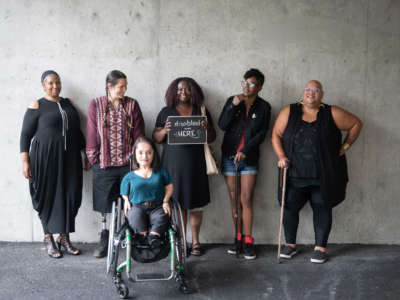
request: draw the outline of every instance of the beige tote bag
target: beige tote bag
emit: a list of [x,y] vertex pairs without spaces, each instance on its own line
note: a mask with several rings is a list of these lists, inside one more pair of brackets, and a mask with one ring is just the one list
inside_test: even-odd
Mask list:
[[[219,174],[219,171],[215,160],[213,156],[210,148],[207,142],[206,144],[204,144],[205,161],[206,163],[207,175],[215,175]],[[206,116],[206,110],[204,105],[202,105],[201,108],[201,114],[202,116]]]

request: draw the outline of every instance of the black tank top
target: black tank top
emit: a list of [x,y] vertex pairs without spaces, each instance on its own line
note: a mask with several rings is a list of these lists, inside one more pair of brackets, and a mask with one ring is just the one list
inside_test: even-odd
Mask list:
[[291,162],[291,168],[289,168],[289,176],[295,178],[312,178],[316,179],[320,177],[320,171],[318,151],[317,147],[318,145],[318,136],[317,121],[311,122],[311,123],[301,120],[300,125],[295,132],[294,136],[293,145],[293,152]]

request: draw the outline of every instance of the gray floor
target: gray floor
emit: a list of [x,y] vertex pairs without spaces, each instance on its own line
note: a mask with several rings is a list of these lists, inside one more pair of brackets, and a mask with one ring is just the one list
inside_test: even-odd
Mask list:
[[[329,245],[330,260],[321,266],[308,262],[312,249],[309,245],[300,247],[301,253],[291,260],[276,265],[276,247],[268,246],[257,246],[258,258],[252,262],[226,255],[227,245],[208,245],[206,254],[201,257],[188,257],[189,283],[196,291],[195,295],[181,295],[174,281],[145,283],[129,283],[131,299],[312,299],[400,299],[400,246],[354,245]],[[12,243],[0,242],[0,299],[119,299],[110,278],[105,275],[105,260],[92,258],[93,244],[77,244],[83,250],[83,254],[77,257],[65,255],[61,260],[49,259],[39,243]],[[152,264],[135,264],[136,272],[161,271],[168,271],[168,259]]]

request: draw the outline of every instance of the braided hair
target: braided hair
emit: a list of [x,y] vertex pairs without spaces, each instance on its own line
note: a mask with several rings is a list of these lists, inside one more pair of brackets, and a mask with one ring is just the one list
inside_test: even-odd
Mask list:
[[[108,127],[107,120],[107,113],[109,112],[110,108],[109,93],[108,84],[111,84],[111,86],[115,86],[118,82],[119,79],[127,79],[127,76],[122,72],[118,70],[112,70],[107,74],[106,79],[106,84],[105,88],[107,100],[106,108],[105,109],[102,117],[103,127],[106,128]],[[124,115],[124,119],[129,128],[133,128],[132,123],[131,125],[130,119],[123,106],[122,104],[122,110]]]

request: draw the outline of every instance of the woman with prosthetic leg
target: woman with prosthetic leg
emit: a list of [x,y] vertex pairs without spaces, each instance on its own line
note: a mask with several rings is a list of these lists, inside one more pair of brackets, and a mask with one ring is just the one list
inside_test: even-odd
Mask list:
[[117,70],[113,70],[106,76],[106,95],[92,100],[89,107],[87,126],[87,136],[86,153],[92,167],[93,173],[93,209],[101,213],[102,222],[102,228],[100,241],[94,252],[94,257],[101,258],[107,255],[107,248],[109,231],[106,228],[106,213],[111,213],[112,202],[118,198],[122,178],[129,172],[129,159],[132,152],[132,148],[137,138],[144,135],[144,122],[140,108],[138,103],[135,99],[125,96],[127,88],[127,78],[125,74]]

